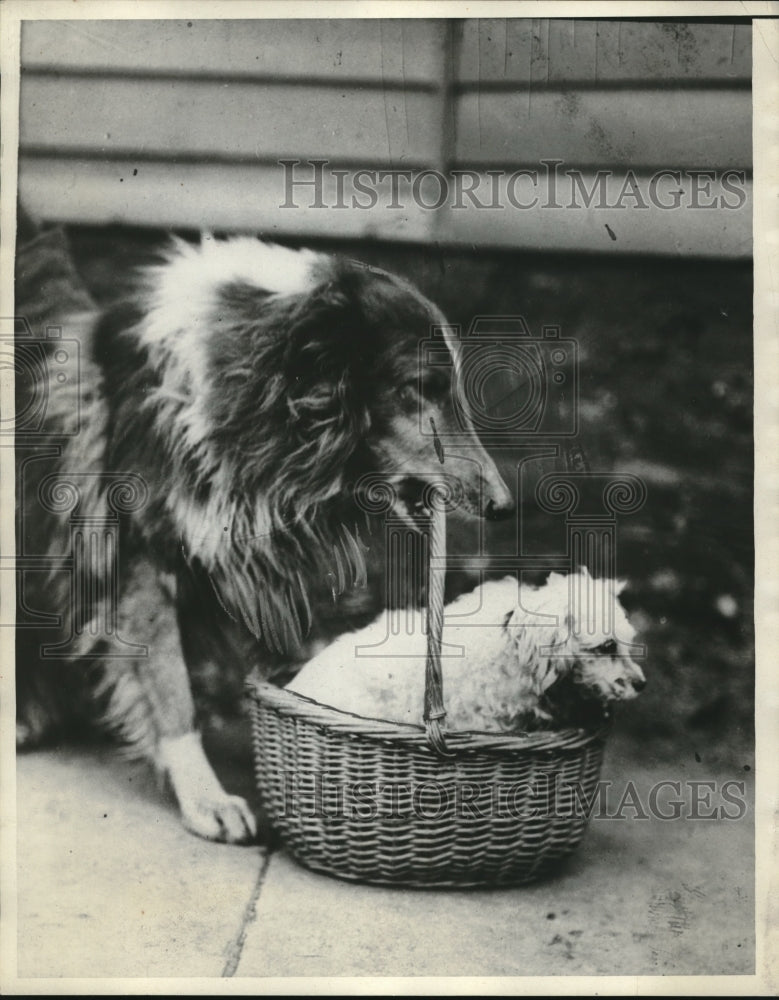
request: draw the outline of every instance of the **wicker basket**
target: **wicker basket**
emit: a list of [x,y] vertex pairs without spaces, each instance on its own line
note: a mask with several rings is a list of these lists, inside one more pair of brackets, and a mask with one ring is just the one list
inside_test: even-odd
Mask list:
[[606,727],[593,731],[573,729],[514,735],[477,732],[443,732],[438,725],[443,716],[440,652],[443,601],[442,568],[437,582],[434,566],[445,566],[434,509],[430,564],[428,653],[426,676],[425,727],[363,718],[324,705],[253,676],[246,682],[251,705],[256,777],[264,809],[289,851],[306,867],[338,877],[376,883],[423,887],[462,887],[518,884],[533,881],[551,870],[579,844],[587,825],[588,809],[600,775]]

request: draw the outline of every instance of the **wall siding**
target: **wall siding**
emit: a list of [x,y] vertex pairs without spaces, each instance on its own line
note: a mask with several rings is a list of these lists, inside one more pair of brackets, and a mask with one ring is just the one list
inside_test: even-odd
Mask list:
[[[371,208],[281,210],[285,185],[279,158],[327,159],[333,168],[473,169],[477,174],[535,166],[552,157],[591,180],[600,172],[633,170],[646,185],[656,169],[751,170],[751,27],[747,24],[499,19],[447,21],[422,19],[334,21],[36,21],[23,24],[20,135],[20,188],[23,196],[43,217],[70,222],[107,222],[416,241],[538,249],[640,252],[730,257],[751,253],[750,185],[746,181],[747,201],[737,212],[668,212],[651,205],[642,213],[587,207],[576,213],[505,209],[486,212],[470,203],[427,210],[406,200],[403,208]],[[327,179],[324,202],[351,204],[352,180],[348,176],[340,195]]]

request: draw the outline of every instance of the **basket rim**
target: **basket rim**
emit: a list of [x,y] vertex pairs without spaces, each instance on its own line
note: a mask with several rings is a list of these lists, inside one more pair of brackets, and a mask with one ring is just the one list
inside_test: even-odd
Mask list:
[[[252,673],[245,681],[245,690],[250,697],[283,715],[348,736],[359,737],[382,742],[391,742],[431,752],[424,726],[411,723],[401,723],[360,716],[319,702],[307,696],[280,687]],[[462,752],[478,750],[507,751],[573,750],[582,748],[605,737],[611,719],[606,716],[602,725],[594,729],[568,728],[557,730],[540,730],[528,733],[501,733],[473,730],[446,730],[446,742],[450,750]]]

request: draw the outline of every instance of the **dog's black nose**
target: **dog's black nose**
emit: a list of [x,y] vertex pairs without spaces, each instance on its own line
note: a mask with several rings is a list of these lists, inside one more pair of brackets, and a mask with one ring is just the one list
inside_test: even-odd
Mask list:
[[646,686],[646,680],[643,678],[639,679],[632,680],[633,688],[638,692],[642,691]]
[[484,509],[485,518],[491,521],[503,520],[508,518],[515,512],[515,502],[510,498],[504,502],[498,503],[492,499],[488,500]]

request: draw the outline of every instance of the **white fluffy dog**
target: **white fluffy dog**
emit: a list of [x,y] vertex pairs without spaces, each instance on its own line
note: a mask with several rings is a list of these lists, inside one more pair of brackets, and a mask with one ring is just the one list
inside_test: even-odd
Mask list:
[[[522,585],[513,577],[483,584],[446,607],[442,641],[442,664],[447,729],[513,732],[585,724],[603,716],[606,704],[633,698],[646,682],[640,667],[630,659],[629,648],[635,634],[618,599],[624,583],[606,579],[595,580],[585,568],[569,576],[554,573],[538,588]],[[422,612],[405,611],[384,613],[365,629],[341,636],[307,663],[287,688],[335,708],[366,717],[419,724],[422,716],[426,646]]]

